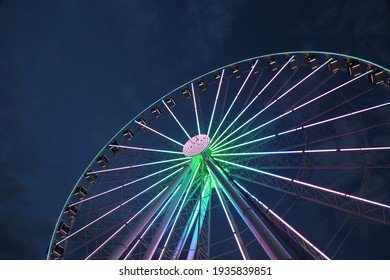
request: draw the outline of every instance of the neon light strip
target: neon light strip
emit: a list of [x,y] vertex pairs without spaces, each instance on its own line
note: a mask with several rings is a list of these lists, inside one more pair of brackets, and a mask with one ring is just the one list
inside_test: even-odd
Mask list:
[[[228,127],[221,133],[215,141],[214,143],[218,143],[217,142],[229,129],[241,116],[248,108],[253,102],[268,86],[273,80],[284,68],[287,64],[287,62],[275,75],[267,85],[265,85],[261,91],[257,94],[250,104],[245,107],[243,111],[231,122],[230,123]],[[248,79],[252,72],[255,68],[258,61],[259,60],[256,60],[247,78]],[[243,85],[240,90],[240,93],[244,86],[245,85]],[[247,80],[245,80],[245,84]]]
[[311,124],[292,129],[272,135],[247,142],[232,146],[227,148],[217,150],[214,152],[219,152],[229,150],[238,147],[254,143],[260,141],[265,139],[263,138],[268,138],[282,135],[297,131],[308,128],[323,124],[329,122],[358,114],[390,105],[390,102],[386,102],[388,103],[385,103],[367,108],[350,113],[349,113],[318,122]]
[[[222,136],[238,119],[250,106],[262,93],[271,83],[282,71],[290,62],[293,58],[294,60],[294,54],[272,78],[263,88],[255,97],[244,109],[232,122],[229,126],[220,136],[216,141],[217,142]],[[299,84],[299,83],[295,85],[295,86],[285,93],[279,98],[267,106],[262,110],[242,125],[227,136],[220,142],[217,144],[221,144],[227,139],[252,120],[267,109],[267,108],[271,106],[278,100],[285,95],[295,87]],[[303,82],[307,77],[301,81],[299,82]],[[309,75],[314,74],[315,71]],[[214,146],[218,148],[218,145]]]
[[197,128],[198,130],[198,134],[201,134],[200,130],[200,126],[199,122],[198,113],[197,105],[196,101],[194,87],[192,82],[191,84],[192,92],[194,107],[196,119]]
[[110,172],[118,171],[123,170],[130,169],[147,166],[152,165],[162,164],[171,162],[178,161],[186,159],[184,156],[183,158],[179,158],[167,160],[158,161],[135,165],[121,167],[109,169],[105,169],[97,171],[94,171],[86,173],[88,175],[92,174],[96,174]]
[[229,224],[241,254],[244,260],[247,260],[246,254],[245,254],[240,241],[237,235],[237,233],[235,227],[232,222],[229,216],[228,211],[226,207],[227,207],[222,199],[222,198],[217,185],[210,171],[209,170],[210,177],[212,181],[213,185],[216,190],[217,194],[223,208],[224,212]]
[[248,194],[258,203],[270,213],[278,220],[283,223],[286,227],[297,235],[302,240],[314,250],[326,259],[329,260],[330,260],[330,258],[326,256],[326,255],[310,242],[302,235],[291,226],[262,202],[258,200],[258,199],[242,186],[235,180],[233,181],[244,191]]
[[[243,83],[235,97],[227,111],[219,125],[210,142],[211,143],[212,143],[214,138],[217,134],[222,125],[226,118],[240,94],[245,85],[252,73],[255,68],[256,67],[252,67],[251,71],[249,73]],[[257,64],[257,61],[256,62]]]
[[125,257],[124,259],[128,259],[134,251],[138,245],[142,240],[149,230],[154,224],[157,219],[158,219],[165,209],[166,208],[170,205],[171,200],[175,197],[176,193],[178,192],[180,188],[178,187],[177,187],[173,194],[170,196],[165,204],[160,210],[155,217],[150,223],[146,229],[144,230],[143,234],[139,237],[137,241],[129,252]]
[[256,155],[265,155],[286,154],[294,154],[315,153],[319,153],[340,152],[346,152],[367,151],[390,150],[390,146],[388,147],[379,147],[353,148],[331,149],[322,149],[304,150],[282,151],[259,152],[237,153],[213,153],[213,156],[237,156]]
[[187,136],[190,140],[191,139],[190,135],[188,133],[184,128],[180,122],[179,121],[174,114],[167,105],[164,100],[161,100],[163,104],[164,104],[166,108],[170,113],[175,120],[179,125],[183,131]]
[[[301,105],[296,107],[269,121],[235,138],[217,147],[221,148],[247,135],[281,118],[300,109],[305,106],[331,93],[340,88],[345,86],[354,81],[372,72],[372,70],[371,70],[367,72],[332,89],[312,99]],[[258,113],[255,115],[256,117],[260,114],[266,109],[277,101],[279,99],[275,100]],[[235,130],[232,134],[238,131],[239,130],[252,120],[253,120],[253,116],[252,118]],[[315,69],[318,70],[319,68]],[[230,133],[229,138],[231,135]],[[227,139],[228,137],[224,138]]]
[[142,208],[130,219],[124,224],[113,234],[107,239],[99,246],[88,256],[87,256],[86,260],[90,259],[93,255],[94,255],[101,249],[113,238],[123,229],[129,224],[131,223],[133,219],[134,219],[148,207],[159,197],[162,195],[167,188],[166,186],[157,196],[156,196],[152,199]]
[[136,147],[132,146],[116,145],[109,145],[110,147],[114,147],[126,149],[133,150],[139,150],[143,151],[158,152],[163,153],[178,154],[183,155],[183,153],[181,152],[172,151],[168,150],[154,149],[148,148]]
[[334,194],[340,196],[350,198],[359,201],[378,206],[390,209],[390,205],[388,205],[369,200],[359,197],[340,192],[329,189],[316,185],[297,180],[290,178],[267,172],[239,164],[234,163],[220,159],[215,159],[215,160],[234,166],[246,169],[247,170],[253,171],[261,174],[266,175],[294,183],[305,186],[315,189]]
[[203,225],[204,219],[206,215],[207,205],[208,207],[211,195],[211,190],[209,180],[207,180],[204,186],[201,194],[199,206],[200,206],[198,217],[198,221],[196,223],[194,231],[192,235],[192,239],[190,243],[190,248],[189,246],[188,251],[187,260],[193,260],[194,258],[198,242],[199,234],[201,232]]
[[159,184],[181,171],[181,169],[179,169],[174,172],[170,174],[141,192],[122,203],[96,219],[92,221],[86,225],[69,235],[64,238],[58,242],[56,243],[58,244],[62,243],[66,240],[72,237],[83,230],[107,216],[115,211],[120,208],[124,206],[128,203],[132,201],[134,199],[140,196],[146,192],[150,190]]
[[171,258],[171,259],[176,260],[180,255],[182,253],[183,247],[187,240],[191,230],[195,222],[200,211],[200,201],[198,200],[196,204],[191,213],[191,215],[187,221],[188,221],[179,240],[177,244],[174,252]]
[[134,122],[149,130],[169,140],[181,146],[185,146],[184,145],[177,141],[157,131],[141,123],[141,122],[136,121]]
[[216,107],[219,97],[220,90],[221,88],[222,82],[224,75],[225,69],[223,69],[221,75],[217,92],[214,104],[210,121],[209,126],[207,133],[208,137],[209,136],[211,127],[212,125],[213,120]]
[[342,87],[351,83],[358,79],[359,79],[367,75],[373,71],[374,70],[370,70],[340,85],[318,96],[310,100],[305,103],[298,106],[291,110],[291,111],[295,111],[317,100],[339,89]]
[[164,169],[151,174],[145,176],[135,180],[119,186],[106,191],[93,196],[79,201],[71,204],[70,203],[69,207],[72,206],[77,205],[96,198],[118,190],[143,180],[154,176],[160,174],[164,172],[182,165],[189,162],[189,160],[186,161]]
[[227,148],[221,149],[219,148],[215,150],[213,150],[213,155],[215,152],[215,154],[238,147],[245,146],[243,145],[248,145],[254,143],[265,140],[270,139],[277,136],[279,134],[273,134],[268,136],[267,136],[252,140],[252,141],[247,142],[235,145]]
[[173,222],[172,226],[165,243],[164,242],[164,246],[159,257],[159,259],[160,261],[162,257],[166,250],[167,246],[177,222],[188,196],[190,190],[191,190],[193,182],[195,178],[199,168],[200,164],[200,162],[199,162],[193,175],[190,182],[185,195],[183,199],[183,201],[180,206],[176,216]]

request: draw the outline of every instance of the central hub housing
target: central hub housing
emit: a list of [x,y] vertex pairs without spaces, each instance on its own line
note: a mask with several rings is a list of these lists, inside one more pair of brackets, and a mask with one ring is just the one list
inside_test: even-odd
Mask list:
[[193,137],[186,142],[183,148],[183,153],[185,156],[192,157],[198,155],[202,153],[207,149],[210,142],[208,135],[204,134],[200,134]]

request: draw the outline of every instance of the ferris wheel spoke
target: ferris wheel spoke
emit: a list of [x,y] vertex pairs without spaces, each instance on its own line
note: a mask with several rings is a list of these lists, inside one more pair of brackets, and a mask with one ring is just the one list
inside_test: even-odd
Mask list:
[[[186,244],[189,237],[194,227],[196,221],[200,222],[199,216],[201,212],[201,200],[197,199],[195,205],[190,212],[190,215],[183,230],[179,240],[176,244],[175,249],[172,255],[171,259],[174,260],[180,259],[179,258],[183,251],[184,245]],[[203,194],[200,195],[203,196]]]
[[252,144],[261,141],[283,135],[298,131],[309,128],[321,125],[327,123],[345,118],[377,109],[390,105],[390,102],[386,102],[378,105],[373,106],[363,109],[359,110],[349,113],[341,115],[331,118],[310,124],[301,126],[281,132],[264,137],[263,137],[246,142],[231,146],[231,147],[220,149],[218,149],[213,152],[218,153],[219,153],[223,151],[229,150],[243,146]]
[[325,78],[313,88],[311,90],[304,94],[294,103],[290,106],[288,107],[288,111],[296,107],[304,100],[317,91],[325,85],[333,78],[335,77],[336,73],[334,73],[327,77]]
[[183,144],[177,141],[162,133],[157,131],[158,130],[155,130],[144,124],[138,121],[135,121],[135,123],[136,123],[143,127],[144,128],[145,128],[153,132],[154,133],[163,137],[166,139],[167,139],[176,144],[181,146],[185,146]]
[[191,212],[191,214],[187,221],[187,223],[183,231],[179,240],[176,245],[176,247],[172,255],[172,260],[177,260],[180,256],[182,252],[184,246],[188,239],[190,233],[197,219],[198,215],[200,211],[200,201],[198,200],[195,206]]
[[235,183],[246,193],[259,205],[265,215],[279,228],[297,243],[304,250],[309,254],[315,259],[324,259],[329,260],[329,257],[327,256],[309,241],[301,234],[283,219],[267,206],[240,184],[235,180]]
[[112,259],[119,259],[121,256],[142,231],[150,220],[158,211],[167,200],[170,195],[175,191],[180,183],[184,177],[186,177],[191,170],[190,165],[186,164],[181,171],[173,180],[169,185],[166,190],[153,205],[152,207],[148,209],[147,213],[143,216],[142,220],[138,222],[136,226],[132,229],[131,233],[124,238],[112,252],[109,258]]
[[197,248],[198,247],[200,234],[204,224],[205,218],[207,214],[207,210],[209,209],[209,205],[211,197],[211,186],[208,180],[203,189],[200,197],[199,198],[199,212],[197,215],[197,219],[188,250],[187,259],[188,260],[192,260],[194,259]]
[[308,128],[320,125],[337,120],[349,117],[355,115],[367,112],[373,110],[390,105],[390,102],[386,102],[378,105],[369,107],[364,109],[359,110],[349,113],[335,117],[324,120],[310,124],[301,126],[294,129],[291,129],[277,134],[280,135],[281,135],[289,133],[295,131],[299,131],[299,130]]
[[191,185],[195,177],[199,167],[200,163],[198,163],[194,173],[189,176],[185,177],[178,188],[178,193],[170,203],[170,205],[166,212],[162,221],[161,222],[159,227],[155,233],[153,239],[148,246],[147,250],[143,258],[144,260],[148,260],[152,259],[153,255],[154,255],[159,244],[163,236],[166,232],[169,224],[170,223],[182,197],[185,195],[184,202],[190,190],[190,187],[186,188],[188,187],[190,181],[190,185]]
[[[322,68],[330,62],[333,58],[330,58],[324,63],[319,67],[302,79],[297,83],[285,92],[280,96],[275,99],[265,107],[236,129],[224,138],[219,144],[220,145],[238,131],[239,131],[245,126],[251,122],[261,114],[288,94],[289,93]],[[256,99],[262,92],[260,92],[244,110],[238,115],[241,116],[244,112]],[[279,71],[275,76],[288,65],[288,63],[295,57],[293,56],[286,63]],[[235,121],[239,118],[237,117],[238,118],[233,121]],[[271,79],[270,83],[273,80]],[[227,131],[226,129],[225,132]]]
[[221,75],[221,77],[219,79],[219,83],[213,108],[209,125],[207,132],[208,137],[210,134],[210,130],[212,125],[215,112],[216,106],[218,102],[220,92],[222,83],[224,76],[225,69],[223,69]]
[[[287,192],[323,204],[331,206],[338,209],[347,211],[347,212],[373,220],[379,221],[386,224],[390,224],[390,205],[382,203],[337,191],[313,184],[287,177],[264,171],[251,167],[216,158],[215,160],[226,164],[250,171],[288,182],[286,191],[286,186],[282,187],[276,183],[274,187],[271,188]],[[300,190],[299,192],[293,188],[289,188],[289,185],[299,186]]]
[[335,139],[349,135],[367,131],[371,129],[378,128],[390,124],[390,119],[389,121],[385,121],[383,122],[377,123],[361,128],[355,129],[340,133],[335,134],[325,137],[317,139],[294,145],[289,147],[289,149],[292,149],[301,147],[318,143],[324,142],[326,141]]
[[[248,135],[252,134],[256,131],[274,122],[283,117],[295,112],[318,100],[330,94],[365,76],[372,72],[372,69],[346,82],[341,84],[318,96],[298,106],[293,108],[270,120],[266,122],[261,124],[254,128],[227,142],[223,143],[225,140],[238,131],[242,129],[245,125],[249,124],[252,120],[263,112],[275,103],[282,97],[291,90],[289,90],[280,97],[276,99],[242,125],[225,138],[215,149],[219,149]],[[311,75],[307,76],[297,84],[293,88],[309,77]],[[312,74],[317,70],[321,68],[317,68],[316,70],[311,73]],[[325,65],[324,63],[321,67]]]
[[116,211],[140,196],[146,193],[152,189],[159,185],[166,180],[173,176],[179,172],[180,172],[180,169],[177,170],[171,173],[149,187],[140,192],[134,196],[133,196],[120,204],[87,224],[71,234],[65,237],[56,244],[60,244],[69,239],[73,237],[82,231],[85,230],[97,222],[101,220]]
[[[189,184],[188,185],[185,195],[174,219],[172,224],[171,229],[167,237],[159,257],[159,260],[161,260],[165,252],[172,235],[183,208],[186,202],[187,203],[188,202],[187,199],[188,196],[192,187],[194,180],[196,177],[200,164],[199,162],[194,173]],[[185,185],[187,185],[186,182]]]
[[137,168],[154,165],[160,165],[177,161],[186,160],[185,156],[180,158],[170,159],[166,160],[151,162],[141,164],[133,165],[126,166],[108,169],[106,169],[95,171],[87,172],[86,175],[96,174],[103,173],[119,171],[124,170]]
[[386,151],[390,150],[390,146],[385,146],[381,147],[369,147],[347,148],[342,148],[320,149],[316,149],[296,150],[274,151],[257,152],[253,152],[223,153],[213,153],[214,156],[243,156],[264,155],[275,155],[298,154],[302,154],[325,153],[332,153],[337,152],[335,153],[344,152],[356,152],[379,151]]
[[164,169],[158,171],[135,180],[121,185],[110,189],[106,191],[99,193],[95,195],[73,203],[68,206],[73,206],[84,203],[90,200],[95,199],[102,196],[124,188],[128,186],[136,183],[146,179],[163,173],[169,170],[176,168],[180,166],[185,166],[189,161],[188,159],[187,161],[174,165]]
[[[211,173],[215,176],[223,188],[223,190],[236,209],[241,215],[243,219],[263,249],[270,259],[291,259],[290,255],[266,226],[260,218],[254,211],[247,202],[240,194],[232,184],[230,176],[228,178],[221,170],[219,166],[214,163],[215,158],[204,157],[204,160]],[[222,161],[219,159],[218,163]]]
[[357,95],[343,101],[315,115],[301,122],[300,125],[302,125],[311,121],[317,118],[338,108],[365,94],[373,90],[373,87],[369,89],[365,91],[364,91]]
[[222,197],[222,195],[219,190],[219,187],[214,179],[212,174],[210,174],[210,177],[212,181],[215,191],[216,189],[217,195],[218,197],[224,212],[227,219],[232,232],[243,259],[246,260],[250,259],[249,254],[246,249],[245,246],[238,229],[232,217],[232,215],[224,197]]
[[[145,224],[150,223],[143,231],[142,235],[138,239],[130,251],[126,255],[124,259],[129,259],[134,251],[138,246],[144,239],[146,235],[159,217],[161,217],[164,212],[164,216],[157,230],[153,235],[153,238],[148,245],[145,253],[143,257],[144,260],[150,260],[153,256],[157,248],[158,244],[161,240],[172,217],[173,213],[176,209],[185,190],[186,184],[182,182],[180,185],[177,185],[175,190],[165,203],[161,204],[161,208],[153,219]],[[183,180],[185,180],[189,177],[187,177]],[[150,215],[150,220],[152,217]]]
[[[244,82],[238,92],[236,96],[226,114],[224,118],[218,127],[213,137],[214,138],[217,134],[223,122],[234,104],[236,100],[240,94],[243,88],[247,82],[249,78],[254,70],[258,62],[258,60],[256,60],[252,68],[246,78]],[[243,112],[241,112],[238,117],[230,123],[228,127],[219,135],[215,141],[215,143],[218,141],[235,122],[241,115]],[[252,104],[252,101],[249,105],[244,108],[244,111]],[[278,71],[278,73],[274,76],[275,78],[284,67],[282,69]],[[262,91],[255,97],[255,99],[260,95]],[[268,85],[268,84],[263,88],[263,92]],[[270,83],[273,79],[271,79]],[[221,79],[220,83],[222,81]]]
[[323,98],[323,97],[328,95],[351,83],[366,76],[371,73],[372,73],[373,70],[370,70],[340,85],[335,87],[328,91],[306,102],[292,109],[292,111],[296,111],[314,102],[319,99]]
[[183,153],[182,152],[167,150],[155,149],[139,147],[130,146],[120,145],[114,145],[110,144],[109,146],[111,147],[127,149],[132,150],[136,150],[148,152],[165,153],[172,154],[176,154],[183,155]]
[[[250,71],[247,76],[240,88],[232,102],[229,107],[227,111],[224,115],[215,132],[213,136],[210,141],[210,143],[213,143],[214,138],[216,137],[221,127],[228,115],[236,101],[241,93],[243,89],[250,77],[253,72],[258,61],[257,59],[255,63],[255,64]],[[212,145],[211,146],[212,148]]]
[[[250,101],[252,97],[252,96],[259,84],[259,82],[263,76],[264,70],[263,68],[260,73],[257,76],[257,78],[250,91],[244,102],[240,111],[244,109]],[[280,87],[282,88],[286,85],[284,83],[284,85]],[[290,77],[291,79],[291,76]]]
[[160,197],[161,197],[168,187],[166,187],[157,195],[152,199],[143,207],[136,213],[125,223],[123,225],[101,244],[90,254],[86,257],[86,260],[90,259],[98,252],[110,241],[115,237],[126,227],[136,218],[142,213]]
[[168,111],[169,111],[171,115],[178,124],[183,131],[189,139],[191,139],[190,135],[188,133],[180,122],[172,111],[163,99],[161,100],[164,105]]
[[194,87],[192,82],[191,85],[191,86],[193,101],[195,113],[196,121],[198,132],[198,134],[201,134],[199,118],[198,114],[198,110],[197,103],[195,95],[196,95],[195,92]]

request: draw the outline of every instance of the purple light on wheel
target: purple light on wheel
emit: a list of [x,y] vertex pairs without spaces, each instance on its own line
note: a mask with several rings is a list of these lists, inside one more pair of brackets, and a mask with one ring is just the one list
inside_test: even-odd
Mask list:
[[192,157],[200,154],[204,152],[207,148],[210,142],[210,141],[209,137],[205,134],[200,134],[193,137],[186,142],[183,148],[183,153],[185,156]]

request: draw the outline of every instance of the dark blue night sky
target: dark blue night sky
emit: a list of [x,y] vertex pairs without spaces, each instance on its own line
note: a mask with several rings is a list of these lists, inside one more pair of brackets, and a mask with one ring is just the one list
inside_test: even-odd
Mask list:
[[0,0],[0,226],[0,259],[45,259],[52,231],[64,203],[74,184],[92,159],[101,148],[132,117],[156,100],[181,84],[215,68],[243,59],[263,54],[295,50],[318,50],[342,53],[366,59],[388,68],[390,64],[390,4],[389,0],[365,1],[287,1],[283,2],[246,0],[203,1],[73,0],[64,1],[42,0]]

